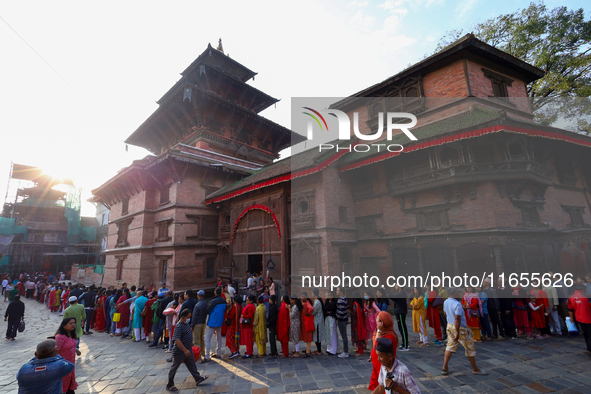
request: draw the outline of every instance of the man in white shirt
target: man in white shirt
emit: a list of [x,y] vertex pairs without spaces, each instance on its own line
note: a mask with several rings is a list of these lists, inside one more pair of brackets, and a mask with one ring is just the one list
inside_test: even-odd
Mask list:
[[6,287],[8,286],[8,279],[6,278],[4,278],[2,282],[2,295],[4,295],[6,291]]
[[405,394],[420,394],[420,391],[413,378],[412,374],[407,367],[394,356],[394,350],[392,341],[387,338],[378,338],[376,341],[376,353],[381,364],[380,373],[378,379],[378,387],[375,388],[372,394],[390,394],[394,393]]
[[236,290],[232,287],[230,283],[228,283],[227,287],[229,295],[230,295],[232,299],[233,299],[236,294]]
[[558,308],[559,304],[558,295],[556,289],[552,285],[547,287],[543,287],[543,291],[547,294],[548,310],[547,310],[549,318],[549,326],[550,330],[553,335],[562,335],[562,329],[559,315],[558,314]]
[[458,344],[462,344],[472,367],[472,373],[476,375],[488,375],[485,371],[479,369],[476,364],[475,358],[476,352],[471,330],[467,326],[463,305],[456,299],[460,296],[457,288],[451,287],[448,291],[449,297],[443,305],[447,320],[447,334],[448,338],[441,375],[449,375],[449,371],[448,364],[453,354],[457,351]]
[[247,282],[247,287],[250,288],[254,280],[253,275],[251,274],[248,279]]

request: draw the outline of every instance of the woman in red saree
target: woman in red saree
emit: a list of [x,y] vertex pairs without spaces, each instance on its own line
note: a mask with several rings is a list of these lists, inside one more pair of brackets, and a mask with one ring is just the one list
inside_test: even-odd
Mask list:
[[123,294],[118,300],[116,305],[117,313],[120,313],[120,319],[117,323],[115,336],[121,336],[121,332],[125,333],[129,324],[130,314],[129,304],[124,303],[128,298],[130,294],[128,289],[124,289],[127,290]]
[[301,324],[300,327],[300,339],[306,343],[306,351],[303,357],[311,357],[311,344],[314,338],[314,318],[313,314],[314,312],[312,304],[306,292],[302,292],[300,299],[302,303],[303,307],[300,317]]
[[[252,358],[253,354],[254,337],[253,326],[253,321],[256,307],[255,309],[254,303],[257,298],[253,295],[249,295],[247,299],[247,304],[242,311],[241,328],[241,334],[240,338],[241,342],[241,345],[245,345],[247,349],[245,356],[241,357],[245,359]],[[250,323],[246,323],[247,320]]]
[[[289,344],[290,322],[290,301],[289,296],[283,294],[281,305],[278,312],[277,325],[276,327],[277,339],[281,344],[281,347],[284,357],[289,357]],[[274,340],[274,338],[270,338],[270,340]]]
[[16,287],[20,296],[23,297],[25,292],[25,288],[23,282],[19,280]]
[[431,291],[428,285],[425,289],[426,298],[428,299],[428,306],[426,310],[426,317],[429,323],[429,327],[433,328],[436,339],[435,345],[443,345],[443,339],[438,306],[433,306],[433,303],[438,296],[438,292],[434,290]]
[[471,329],[473,335],[474,341],[478,343],[481,342],[480,327],[480,316],[483,316],[482,309],[482,305],[478,293],[476,293],[474,288],[470,286],[465,287],[467,290],[463,297],[463,303],[464,311],[468,328]]
[[230,358],[234,358],[240,355],[239,350],[240,344],[239,340],[240,336],[240,326],[239,322],[242,311],[242,297],[237,295],[234,299],[234,305],[227,311],[226,316],[226,320],[230,323],[229,325],[223,324],[227,327],[226,332],[226,346],[230,349],[231,353]]
[[56,303],[56,287],[54,286],[51,290],[49,294],[49,299],[48,306],[50,307],[50,311],[52,312],[56,311],[55,310],[54,304]]
[[356,290],[353,295],[353,301],[351,307],[351,341],[353,345],[357,346],[358,355],[363,355],[364,350],[367,343],[367,336],[366,327],[364,319],[365,316],[364,309],[361,305],[362,303],[359,294]]
[[377,314],[376,321],[376,329],[373,334],[372,339],[371,361],[373,366],[370,383],[368,390],[373,390],[379,386],[378,379],[380,373],[381,365],[375,349],[377,338],[389,338],[392,342],[394,352],[394,356],[396,359],[396,352],[398,345],[398,337],[394,330],[394,325],[392,317],[388,312],[382,311]]
[[152,306],[157,299],[157,292],[153,290],[150,294],[150,299],[145,303],[145,308],[147,308],[147,312],[143,319],[143,325],[144,333],[147,342],[149,342],[151,331],[152,333],[152,323],[154,316],[154,311],[152,310]]
[[94,328],[97,332],[101,332],[105,331],[106,327],[106,318],[105,303],[106,297],[102,289],[97,298],[96,307],[96,316]]

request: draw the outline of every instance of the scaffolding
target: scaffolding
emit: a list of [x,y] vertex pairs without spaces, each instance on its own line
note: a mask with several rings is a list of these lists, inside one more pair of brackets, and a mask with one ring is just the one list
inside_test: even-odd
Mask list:
[[27,271],[58,271],[67,272],[73,264],[91,264],[96,262],[99,246],[96,242],[96,227],[82,227],[80,214],[81,202],[81,189],[68,179],[59,179],[46,174],[41,168],[11,163],[9,178],[2,214],[0,218],[0,252],[3,256],[0,260],[0,271],[15,273]]

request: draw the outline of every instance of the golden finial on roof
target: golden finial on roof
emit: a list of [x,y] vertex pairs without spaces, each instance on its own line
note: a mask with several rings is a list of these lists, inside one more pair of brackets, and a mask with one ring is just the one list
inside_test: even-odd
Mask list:
[[221,37],[218,42],[218,47],[216,49],[221,52],[224,53],[222,42],[222,41]]

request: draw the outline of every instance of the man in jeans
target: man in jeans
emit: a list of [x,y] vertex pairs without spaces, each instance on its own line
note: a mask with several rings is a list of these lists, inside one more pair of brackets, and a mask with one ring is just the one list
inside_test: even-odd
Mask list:
[[200,290],[197,294],[198,300],[194,307],[192,312],[191,325],[193,336],[193,345],[200,347],[202,356],[199,356],[205,358],[204,354],[205,350],[205,343],[204,339],[206,318],[206,313],[208,305],[204,298],[205,294],[204,290]]
[[343,352],[337,357],[344,358],[349,357],[348,346],[347,328],[349,317],[349,308],[348,301],[344,293],[341,288],[337,288],[336,293],[338,297],[337,304],[337,313],[336,311],[337,324],[341,337],[343,341]]
[[407,300],[408,296],[404,290],[404,289],[397,285],[395,288],[396,292],[393,296],[394,306],[394,311],[395,319],[398,325],[398,329],[400,333],[401,339],[401,344],[398,351],[409,351],[408,334],[406,322],[407,308]]
[[217,353],[212,356],[215,358],[221,358],[222,342],[221,327],[224,322],[224,317],[227,304],[225,298],[221,296],[222,290],[221,286],[215,289],[215,296],[206,310],[206,315],[210,315],[207,324],[206,337],[205,339],[206,351],[204,359],[202,362],[210,362],[210,356],[211,340],[215,331],[218,343]]
[[174,378],[179,367],[184,362],[187,368],[195,380],[197,386],[209,377],[207,376],[201,376],[198,371],[192,351],[192,333],[187,320],[191,318],[191,312],[188,308],[181,312],[181,313],[172,338],[175,344],[172,351],[172,364],[169,371],[168,378],[168,383],[165,390],[173,392],[179,391],[174,384]]
[[94,285],[91,285],[86,293],[81,296],[80,302],[84,304],[84,308],[86,313],[85,336],[93,333],[90,329],[92,317],[94,311],[95,305],[96,294]]

